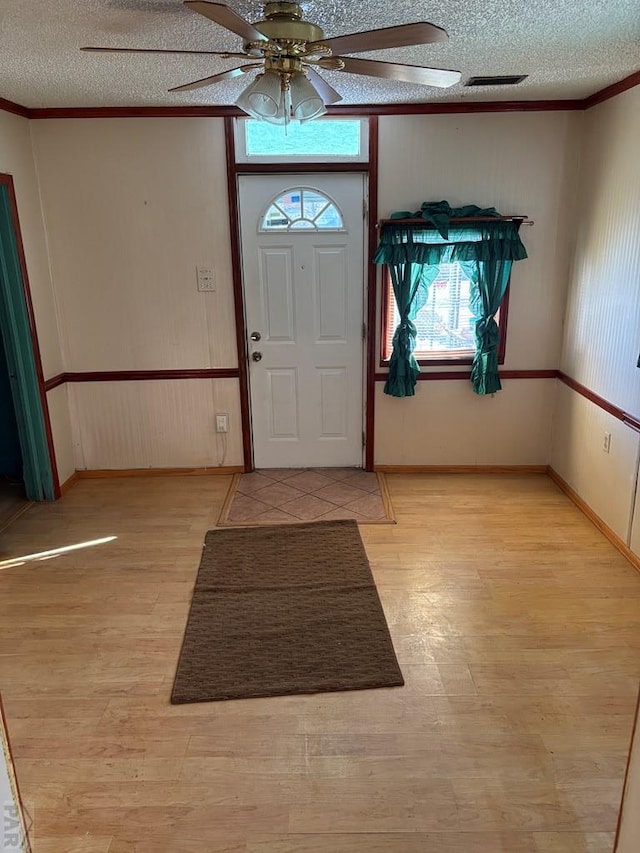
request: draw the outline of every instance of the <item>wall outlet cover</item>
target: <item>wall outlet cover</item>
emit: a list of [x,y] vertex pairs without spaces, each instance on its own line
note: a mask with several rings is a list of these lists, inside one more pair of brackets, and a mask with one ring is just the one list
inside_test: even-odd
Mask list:
[[211,292],[216,290],[213,268],[209,267],[198,266],[196,269],[197,275],[198,291],[203,292]]

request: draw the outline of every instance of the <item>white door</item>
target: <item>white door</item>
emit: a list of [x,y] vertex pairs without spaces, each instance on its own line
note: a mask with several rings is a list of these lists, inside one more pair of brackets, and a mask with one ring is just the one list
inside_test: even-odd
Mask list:
[[243,271],[248,341],[252,428],[255,466],[261,468],[361,466],[362,462],[363,398],[364,216],[364,176],[355,174],[241,176],[239,186]]

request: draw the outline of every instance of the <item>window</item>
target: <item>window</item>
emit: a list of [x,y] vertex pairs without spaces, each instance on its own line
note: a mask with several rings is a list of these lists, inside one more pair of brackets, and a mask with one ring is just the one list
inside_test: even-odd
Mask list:
[[236,151],[236,161],[245,163],[292,162],[366,162],[368,158],[368,124],[366,119],[356,118],[325,118],[306,123],[293,122],[286,127],[252,119],[239,118],[235,121]]
[[306,229],[312,229],[318,231],[345,231],[343,218],[336,204],[328,197],[316,189],[302,187],[287,190],[270,203],[261,221],[260,232],[301,230]]
[[[470,306],[471,284],[462,267],[458,262],[440,264],[438,277],[430,285],[425,303],[417,312],[414,322],[417,332],[414,355],[420,365],[471,364],[475,353],[475,340],[473,314]],[[382,365],[386,364],[391,357],[393,336],[399,321],[399,315],[395,301],[389,270],[383,267],[383,312]],[[500,342],[498,354],[499,363],[504,364],[508,291],[495,318],[500,330]]]

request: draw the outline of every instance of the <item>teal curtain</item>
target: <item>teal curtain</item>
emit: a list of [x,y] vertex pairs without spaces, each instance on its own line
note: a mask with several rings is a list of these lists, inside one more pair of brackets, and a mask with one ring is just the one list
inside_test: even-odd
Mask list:
[[410,263],[391,265],[390,272],[396,303],[400,317],[399,323],[395,330],[393,338],[393,349],[389,364],[389,375],[384,387],[384,392],[389,395],[399,397],[414,396],[415,390],[416,378],[420,368],[413,354],[416,338],[416,328],[413,322],[418,312],[426,302],[430,285],[437,275],[439,267]]
[[44,416],[31,337],[28,311],[24,293],[22,275],[12,217],[9,192],[6,185],[0,183],[0,321],[19,435],[23,468],[22,472],[27,498],[31,500],[54,500],[53,476],[46,435]]
[[[473,367],[472,380],[476,394],[492,393],[500,387],[497,366],[498,329],[494,317],[506,290],[512,262],[526,258],[526,250],[519,237],[517,223],[502,220],[465,225],[455,224],[449,227],[446,237],[422,225],[399,221],[383,225],[374,263],[388,264],[400,317],[400,323],[394,335],[389,377],[384,393],[399,397],[415,395],[416,377],[420,371],[414,356],[416,329],[413,322],[420,307],[419,294],[424,294],[425,301],[429,286],[436,278],[439,264],[460,262],[472,283],[471,309],[475,319],[477,352]],[[422,279],[425,283],[423,288],[418,287]]]
[[495,317],[507,289],[512,264],[511,260],[496,259],[489,261],[485,261],[477,263],[477,274],[472,291],[471,307],[475,324],[476,351],[471,370],[471,380],[474,391],[480,395],[492,394],[502,388],[498,371],[498,348],[500,340],[499,329]]

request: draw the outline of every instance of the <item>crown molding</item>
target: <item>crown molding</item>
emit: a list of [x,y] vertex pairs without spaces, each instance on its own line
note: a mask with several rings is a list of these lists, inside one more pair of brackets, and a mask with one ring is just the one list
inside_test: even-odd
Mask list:
[[25,118],[30,118],[31,110],[23,105],[14,102],[0,97],[0,110],[18,115]]
[[363,116],[428,115],[433,114],[457,114],[499,112],[557,111],[568,110],[577,110],[582,109],[582,101],[578,99],[548,99],[546,100],[509,101],[470,101],[434,103],[415,102],[403,104],[358,104],[341,107],[337,105],[328,109],[329,114]]
[[234,106],[220,105],[218,106],[190,106],[178,107],[174,106],[160,107],[131,106],[127,107],[75,107],[31,108],[27,111],[31,120],[49,119],[82,119],[105,118],[189,118],[241,116],[246,114]]
[[[328,116],[352,116],[356,117],[479,113],[578,110],[583,109],[582,100],[569,99],[563,100],[503,101],[438,103],[374,104],[359,104],[328,107]],[[53,119],[124,118],[243,117],[245,113],[233,106],[187,106],[183,107],[73,107],[25,109],[27,117],[34,120]]]
[[640,69],[625,78],[589,96],[583,100],[583,108],[588,109],[614,97],[640,84]]
[[[559,99],[512,101],[476,101],[433,103],[377,104],[359,104],[328,107],[328,115],[357,116],[381,116],[459,114],[500,112],[569,111],[586,110],[640,84],[640,69],[625,78],[583,99]],[[234,106],[225,105],[215,106],[163,106],[61,107],[31,108],[0,97],[0,109],[32,120],[57,119],[127,118],[238,117],[246,114]]]

